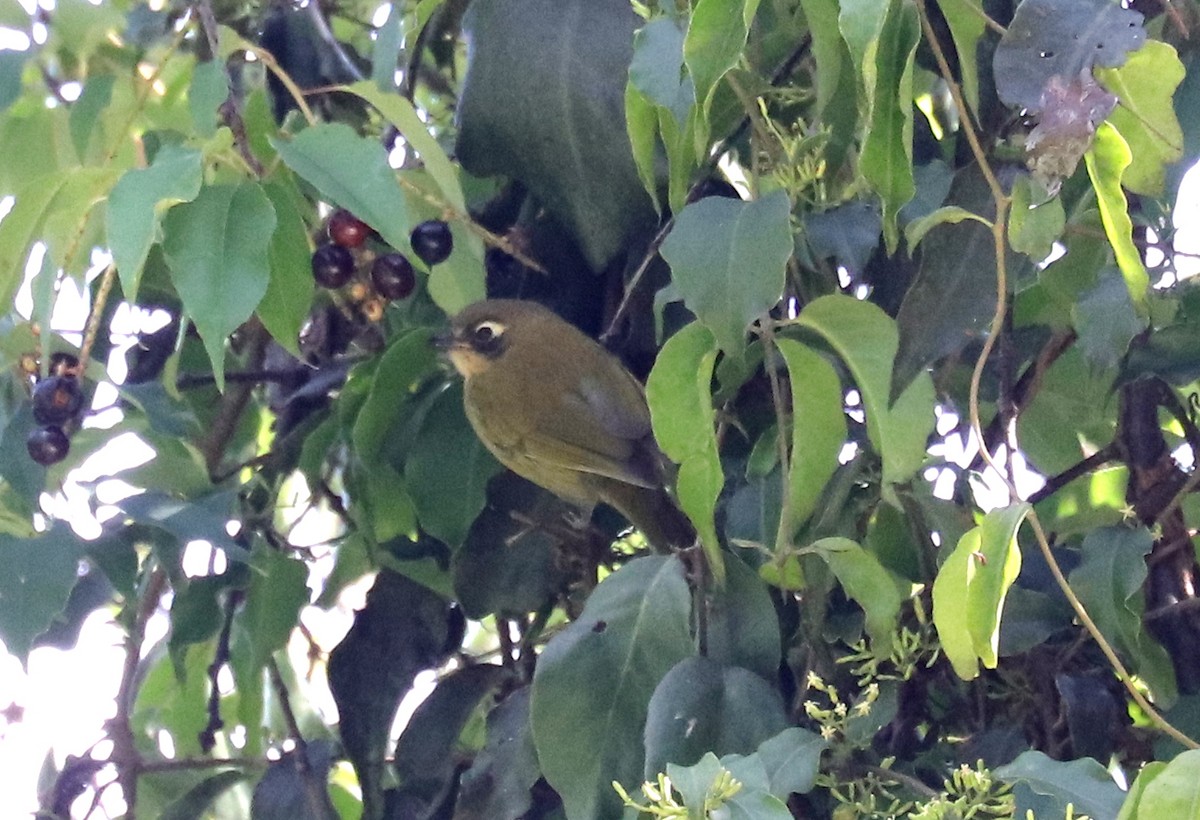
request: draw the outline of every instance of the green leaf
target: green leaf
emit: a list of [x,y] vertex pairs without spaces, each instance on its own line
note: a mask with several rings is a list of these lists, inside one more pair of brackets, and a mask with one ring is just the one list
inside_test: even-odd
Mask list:
[[1131,150],[1132,160],[1121,179],[1123,186],[1134,192],[1151,196],[1162,194],[1166,166],[1183,157],[1183,133],[1173,107],[1173,95],[1185,76],[1185,69],[1174,49],[1168,43],[1152,40],[1129,56],[1124,65],[1116,69],[1097,69],[1096,76],[1100,83],[1119,98],[1120,103],[1107,120],[1122,136]]
[[472,522],[486,504],[487,481],[501,469],[499,465],[478,439],[464,414],[461,383],[455,383],[444,391],[429,410],[404,466],[404,478],[422,527],[431,534],[456,549],[464,542]]
[[790,205],[785,191],[776,191],[758,200],[747,202],[719,197],[707,197],[684,208],[661,248],[662,255],[671,267],[673,278],[686,304],[712,332],[725,352],[739,356],[745,348],[745,336],[748,326],[778,302],[783,291],[786,263],[793,250],[790,222]]
[[916,191],[912,168],[913,104],[912,72],[914,55],[921,30],[915,5],[904,0],[890,0],[875,49],[872,80],[867,81],[871,101],[870,114],[860,158],[860,171],[883,202],[883,231],[889,253],[894,253],[899,241],[897,216],[901,207],[913,198]]
[[19,98],[22,90],[22,76],[27,58],[31,55],[29,51],[4,50],[0,52],[0,113],[4,112],[9,106]]
[[1091,372],[1080,349],[1073,348],[1066,351],[1045,373],[1041,388],[1031,404],[1021,414],[1017,422],[1018,435],[1024,452],[1036,469],[1047,475],[1053,475],[1067,469],[1113,438],[1116,427],[1117,402],[1113,390],[1113,373],[1105,371]]
[[641,94],[641,98],[672,113],[680,127],[686,125],[692,107],[696,101],[696,91],[692,79],[684,70],[684,49],[685,33],[681,28],[682,21],[661,17],[648,22],[635,34],[633,55],[629,69],[629,86]]
[[836,537],[817,540],[810,548],[825,561],[849,597],[861,606],[866,616],[866,628],[872,643],[872,648],[877,656],[886,657],[892,652],[892,635],[896,628],[901,605],[904,599],[897,579],[882,566],[877,558],[851,539]]
[[[1142,800],[1147,786],[1163,772],[1168,764],[1161,761],[1150,761],[1138,773],[1135,781],[1131,784],[1117,820],[1135,820],[1139,815]],[[1195,782],[1194,778],[1189,782]]]
[[396,172],[389,166],[386,152],[380,142],[360,136],[344,123],[324,123],[307,128],[291,139],[277,137],[270,140],[285,163],[335,205],[348,210],[379,233],[395,249],[409,248],[408,233],[411,227],[405,196],[396,179]]
[[914,249],[931,229],[940,224],[956,224],[966,220],[974,220],[991,230],[992,223],[983,217],[958,206],[951,205],[940,207],[926,215],[908,224],[905,229],[906,240],[910,250]]
[[1107,123],[1102,123],[1097,129],[1093,146],[1085,153],[1085,163],[1096,194],[1105,231],[1139,315],[1145,316],[1148,310],[1147,295],[1149,287],[1149,278],[1132,236],[1132,223],[1129,216],[1127,202],[1121,186],[1124,173],[1132,160],[1132,153],[1119,132]]
[[1153,536],[1144,528],[1105,527],[1089,533],[1082,543],[1082,561],[1069,575],[1070,584],[1102,633],[1122,655],[1132,660],[1135,669],[1152,690],[1156,700],[1167,709],[1177,696],[1173,667],[1166,650],[1145,631],[1142,619],[1145,609],[1143,586],[1147,576],[1145,558],[1153,546]]
[[308,570],[304,562],[267,547],[255,549],[250,561],[251,573],[245,603],[235,623],[240,638],[249,642],[253,667],[260,667],[266,663],[272,653],[285,647],[298,622],[301,609],[309,603],[309,591],[307,586]]
[[787,719],[782,698],[763,678],[741,667],[725,667],[708,657],[690,657],[682,660],[663,677],[650,700],[646,717],[644,779],[651,780],[670,763],[689,766],[706,754],[750,754],[761,744],[786,728]]
[[389,433],[404,420],[404,406],[413,398],[415,390],[436,367],[437,358],[431,344],[432,332],[425,328],[418,328],[404,334],[391,343],[380,359],[371,381],[370,390],[355,419],[351,438],[357,457],[371,469],[386,458],[385,446]]
[[679,331],[663,346],[647,381],[646,390],[654,434],[665,455],[680,465],[676,481],[677,496],[681,507],[697,528],[710,569],[719,583],[723,579],[724,568],[715,527],[715,506],[725,480],[714,429],[715,417],[710,387],[717,352],[713,335],[699,323],[694,322]]
[[726,558],[727,582],[724,587],[710,590],[707,600],[708,611],[707,616],[708,658],[727,667],[742,667],[755,673],[765,680],[775,680],[781,658],[781,636],[778,618],[768,589],[756,572],[734,555]]
[[1072,307],[1072,320],[1078,333],[1080,346],[1089,364],[1098,369],[1113,370],[1119,365],[1132,340],[1146,328],[1146,320],[1138,315],[1119,271],[1109,268],[1101,271],[1094,287],[1082,294]]
[[381,92],[395,91],[397,66],[403,42],[403,10],[394,3],[388,3],[387,8],[387,16],[377,28],[371,59],[371,81]]
[[813,330],[826,340],[847,365],[859,391],[865,412],[869,438],[883,462],[884,483],[900,483],[911,477],[924,461],[926,441],[934,426],[933,404],[934,394],[932,381],[928,373],[919,374],[893,404],[889,404],[889,393],[892,381],[892,368],[899,341],[895,323],[878,306],[846,296],[832,295],[819,298],[805,307],[797,318],[798,325]]
[[[1009,764],[995,769],[996,776],[1005,781],[1029,786],[1035,793],[1054,797],[1061,805],[1063,811],[1068,803],[1073,805],[1076,816],[1086,814],[1094,818],[1116,817],[1124,799],[1124,794],[1103,766],[1094,759],[1082,758],[1067,762],[1055,760],[1039,751],[1025,751]],[[1188,815],[1148,814],[1147,817],[1182,817]]]
[[[814,787],[820,764],[821,753],[829,746],[829,742],[813,732],[797,727],[790,727],[774,737],[763,742],[755,754],[759,759],[768,775],[770,793],[780,798],[784,798],[793,793],[806,793]],[[736,765],[731,757],[722,758],[723,763],[730,766]]]
[[421,120],[411,102],[398,94],[385,92],[371,82],[363,81],[346,87],[347,91],[360,97],[375,107],[400,133],[408,144],[420,157],[426,171],[436,184],[446,202],[460,213],[465,214],[467,209],[457,169],[435,138],[430,134],[428,126]]
[[230,96],[229,78],[225,64],[219,60],[209,60],[196,65],[188,92],[188,103],[193,123],[197,133],[203,137],[210,137],[215,134],[219,123],[218,109]]
[[85,83],[78,99],[69,107],[69,125],[71,138],[77,154],[82,159],[88,156],[89,145],[94,141],[94,134],[104,135],[105,129],[96,127],[102,114],[111,102],[116,78],[113,74],[98,74],[89,77]]
[[67,525],[59,524],[46,532],[30,538],[20,538],[0,533],[0,565],[5,569],[0,575],[0,638],[9,652],[25,663],[34,638],[46,629],[63,608],[76,581],[78,564],[83,555],[83,544]]
[[118,177],[118,171],[114,168],[83,167],[73,170],[57,194],[41,228],[41,240],[47,244],[47,254],[55,265],[69,272],[81,272],[89,266],[92,247],[102,241],[96,228],[97,224],[92,218],[96,206],[108,197]]
[[698,0],[694,3],[683,45],[683,56],[694,85],[696,98],[701,107],[700,120],[703,124],[698,143],[707,143],[707,117],[718,82],[727,72],[738,64],[746,44],[749,29],[760,0]]
[[232,787],[248,779],[248,773],[242,770],[235,769],[222,771],[207,777],[172,803],[158,816],[160,820],[192,820],[206,815],[211,809],[213,802]]
[[868,60],[868,49],[872,47],[879,36],[887,15],[882,13],[878,0],[840,0],[839,5],[839,14],[838,23],[841,34],[849,50],[855,66],[861,68],[863,75],[869,74],[872,70]]
[[276,214],[277,224],[270,241],[269,252],[270,276],[266,292],[257,308],[257,313],[264,326],[279,345],[296,357],[301,358],[298,342],[300,331],[308,317],[313,302],[314,282],[311,271],[311,253],[307,228],[296,200],[296,191],[278,180],[264,184],[264,190]]
[[1054,242],[1062,236],[1065,225],[1065,216],[1062,200],[1057,196],[1036,204],[1031,201],[1033,197],[1031,189],[1033,178],[1027,175],[1021,175],[1013,186],[1008,228],[1008,239],[1013,249],[1039,260],[1044,260],[1051,254]]
[[457,781],[459,760],[458,748],[460,736],[478,710],[482,700],[510,677],[509,671],[499,665],[477,664],[458,669],[440,680],[426,699],[416,708],[396,743],[393,766],[400,782],[400,793],[432,803]]
[[658,120],[659,112],[655,105],[630,83],[626,88],[625,105],[627,131],[638,176],[651,199],[656,210],[661,211],[658,193],[659,182],[656,162],[658,155]]
[[1020,572],[1021,556],[1016,540],[1017,531],[1030,507],[1025,504],[1018,504],[987,513],[982,524],[967,532],[939,570],[933,586],[933,620],[943,647],[957,674],[966,681],[978,675],[978,659],[988,668],[996,668],[1000,620],[1006,594]]
[[985,29],[985,20],[981,8],[975,4],[978,0],[938,0],[938,5],[948,25],[958,57],[958,64],[962,77],[962,88],[969,110],[978,111],[980,106],[977,50]]
[[455,820],[491,820],[502,817],[520,817],[525,815],[532,803],[530,791],[541,775],[530,727],[529,708],[529,687],[522,687],[509,695],[487,715],[487,741],[468,770],[463,773],[455,809]]
[[794,532],[785,534],[789,539],[812,513],[828,482],[839,466],[838,458],[847,436],[840,378],[830,363],[823,357],[793,339],[777,339],[777,347],[788,368],[792,402],[792,436],[788,486],[789,490],[788,511]]
[[801,0],[800,4],[807,20],[812,43],[812,52],[817,68],[816,75],[817,109],[823,113],[834,99],[838,89],[844,64],[845,45],[838,27],[839,3],[835,0]]
[[128,299],[135,300],[144,266],[152,244],[157,240],[163,213],[173,205],[194,200],[200,194],[202,177],[202,156],[199,151],[175,145],[168,145],[160,149],[149,168],[128,170],[117,182],[108,198],[106,219],[107,241],[119,274],[123,291]]
[[516,5],[506,0],[477,0],[471,3],[462,25],[472,47],[457,110],[459,129],[456,153],[464,168],[476,177],[502,175],[520,180],[575,237],[590,267],[597,272],[638,237],[652,231],[657,217],[634,164],[624,117],[625,94],[637,17],[626,0],[527,0]]
[[1191,749],[1182,752],[1166,763],[1150,763],[1139,775],[1132,791],[1136,792],[1144,779],[1149,780],[1141,786],[1141,795],[1137,802],[1137,818],[1195,817],[1200,803],[1200,750]]
[[676,663],[695,654],[689,627],[691,598],[680,562],[675,557],[649,556],[629,562],[596,586],[579,618],[549,640],[536,665],[532,687],[531,717],[534,740],[545,778],[562,797],[567,816],[576,820],[619,816],[621,804],[610,784],[616,779],[632,791],[643,781],[643,728],[650,699],[659,682]]
[[171,208],[163,222],[163,249],[170,268],[171,276],[188,315],[192,318],[208,352],[219,389],[224,389],[225,338],[250,317],[266,292],[270,276],[269,249],[277,218],[268,198],[257,184],[247,181],[237,185],[216,185],[202,188],[195,200]]

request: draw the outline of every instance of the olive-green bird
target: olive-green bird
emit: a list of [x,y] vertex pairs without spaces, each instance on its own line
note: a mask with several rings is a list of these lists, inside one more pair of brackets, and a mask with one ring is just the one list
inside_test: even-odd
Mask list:
[[614,507],[661,549],[691,547],[696,532],[664,488],[666,461],[653,439],[648,405],[641,385],[614,356],[581,331],[541,305],[527,301],[495,299],[474,303],[452,318],[450,332],[435,341],[465,380],[464,397],[465,412],[481,441],[505,467],[580,508],[587,517],[599,501]]

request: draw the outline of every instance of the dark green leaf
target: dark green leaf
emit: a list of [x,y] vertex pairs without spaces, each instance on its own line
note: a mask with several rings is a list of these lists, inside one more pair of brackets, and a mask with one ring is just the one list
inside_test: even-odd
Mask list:
[[[271,764],[255,788],[250,807],[251,817],[255,820],[339,820],[327,790],[327,781],[336,747],[333,741],[327,739],[309,740],[303,748],[290,752]],[[298,756],[303,752],[306,758],[302,762]]]
[[756,572],[735,556],[726,556],[727,582],[723,588],[712,590],[708,599],[708,658],[727,667],[741,667],[753,672],[766,681],[777,680],[781,655],[781,639],[778,618],[766,586]]
[[502,667],[489,664],[479,664],[461,669],[442,679],[428,696],[414,712],[395,747],[394,765],[402,793],[409,798],[416,798],[426,805],[436,805],[455,781],[460,736],[485,697],[510,674]]
[[309,591],[307,586],[308,570],[304,562],[270,548],[259,547],[252,556],[250,580],[244,605],[235,622],[237,639],[247,641],[251,646],[250,661],[253,666],[261,667],[268,661],[272,653],[285,647],[299,620],[300,610],[309,603]]
[[1152,763],[1140,773],[1132,791],[1141,790],[1140,799],[1137,799],[1137,817],[1187,817],[1196,815],[1196,808],[1200,803],[1200,750],[1187,750],[1165,763]]
[[89,77],[85,83],[78,99],[69,107],[69,121],[70,133],[77,155],[82,159],[88,156],[88,148],[96,139],[97,134],[103,135],[106,129],[97,127],[101,115],[111,102],[116,78],[114,74],[97,74]]
[[1116,817],[1124,798],[1124,794],[1103,766],[1088,757],[1066,762],[1054,760],[1040,751],[1028,751],[1021,754],[1011,763],[995,770],[996,776],[1010,783],[1026,785],[1038,794],[1052,796],[1056,801],[1060,811],[1065,811],[1068,802],[1073,805],[1076,816],[1085,813],[1093,818]]
[[646,719],[644,779],[651,780],[669,764],[692,765],[708,752],[720,755],[731,753],[750,754],[761,743],[782,731],[788,725],[784,705],[778,692],[758,675],[740,667],[726,667],[706,657],[693,657],[682,660],[662,679],[650,700]]
[[575,235],[592,269],[600,270],[635,237],[653,228],[654,210],[638,176],[625,126],[624,97],[635,26],[639,21],[626,0],[529,0],[516,5],[505,0],[480,0],[471,4],[463,25],[473,45],[457,111],[460,125],[457,153],[465,169],[478,176],[502,174],[521,180]]
[[299,359],[300,355],[298,344],[299,334],[312,306],[314,287],[311,269],[307,226],[304,222],[293,189],[280,183],[274,182],[265,185],[264,190],[276,214],[277,224],[270,241],[269,252],[270,276],[266,291],[257,308],[258,316],[277,343]]
[[1145,329],[1146,321],[1137,314],[1127,288],[1118,271],[1109,268],[1101,271],[1095,286],[1081,295],[1072,308],[1072,318],[1079,336],[1079,343],[1086,359],[1092,367],[1108,371],[1116,368],[1134,338]]
[[455,549],[463,543],[473,521],[485,505],[487,481],[501,468],[475,434],[463,411],[461,383],[456,383],[444,390],[430,409],[405,463],[404,477],[422,527]]
[[719,197],[706,198],[685,207],[662,246],[662,254],[671,267],[674,280],[687,305],[712,332],[723,350],[732,355],[740,355],[745,348],[745,336],[748,326],[778,301],[782,293],[786,263],[793,250],[789,216],[790,205],[784,191],[777,191],[761,199],[749,202]]
[[620,812],[620,803],[610,784],[616,780],[632,790],[643,780],[643,728],[651,696],[661,679],[679,661],[695,653],[689,630],[690,595],[678,559],[655,556],[636,559],[605,579],[590,596],[581,617],[549,641],[538,662],[533,681],[531,713],[534,738],[544,775],[562,798],[568,816],[582,820],[612,816]]
[[0,112],[4,111],[20,96],[22,89],[21,79],[26,61],[30,55],[29,51],[19,50],[5,50],[0,52]]
[[487,720],[487,740],[470,769],[463,773],[454,820],[499,820],[522,817],[531,806],[530,790],[540,777],[540,769],[530,727],[529,687],[523,687],[509,695],[489,713]]
[[159,820],[193,820],[204,816],[209,812],[214,801],[232,787],[246,780],[248,775],[240,770],[225,770],[208,777],[190,789],[181,797],[169,805],[159,816]]
[[203,137],[211,137],[216,131],[219,121],[218,109],[230,95],[229,79],[224,62],[218,60],[209,60],[196,66],[188,93],[188,102],[193,123],[198,134]]
[[684,32],[680,26],[680,22],[666,17],[660,17],[649,22],[637,32],[634,42],[634,50],[629,70],[629,84],[656,106],[670,110],[681,127],[686,124],[691,107],[695,104],[696,92],[691,78],[683,69]]

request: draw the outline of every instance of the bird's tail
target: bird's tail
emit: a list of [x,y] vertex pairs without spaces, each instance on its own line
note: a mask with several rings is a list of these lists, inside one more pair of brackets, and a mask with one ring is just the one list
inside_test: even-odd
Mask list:
[[689,548],[695,543],[697,535],[695,528],[664,488],[651,489],[623,483],[614,482],[602,498],[620,512],[643,533],[651,544],[660,551],[671,551]]

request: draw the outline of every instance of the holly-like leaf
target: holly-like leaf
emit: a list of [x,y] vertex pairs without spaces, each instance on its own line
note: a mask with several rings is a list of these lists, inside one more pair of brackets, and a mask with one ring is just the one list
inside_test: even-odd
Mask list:
[[761,199],[748,202],[720,197],[705,198],[684,208],[661,248],[662,255],[671,267],[674,281],[686,304],[712,332],[723,350],[732,355],[740,355],[745,347],[746,328],[779,300],[783,290],[786,262],[792,252],[789,200],[783,191],[777,191]]
[[249,318],[266,292],[270,276],[269,248],[276,221],[274,209],[261,187],[251,181],[235,185],[206,186],[194,200],[174,207],[163,221],[163,249],[170,267],[171,276],[186,311],[195,323],[211,360],[218,387],[224,387],[225,338]]
[[652,555],[628,563],[597,586],[579,618],[547,643],[533,675],[531,715],[534,739],[545,778],[561,796],[568,817],[584,819],[618,816],[622,806],[610,784],[615,780],[632,790],[643,781],[643,729],[651,696],[661,680],[674,665],[695,653],[689,629],[690,596],[679,559]]

